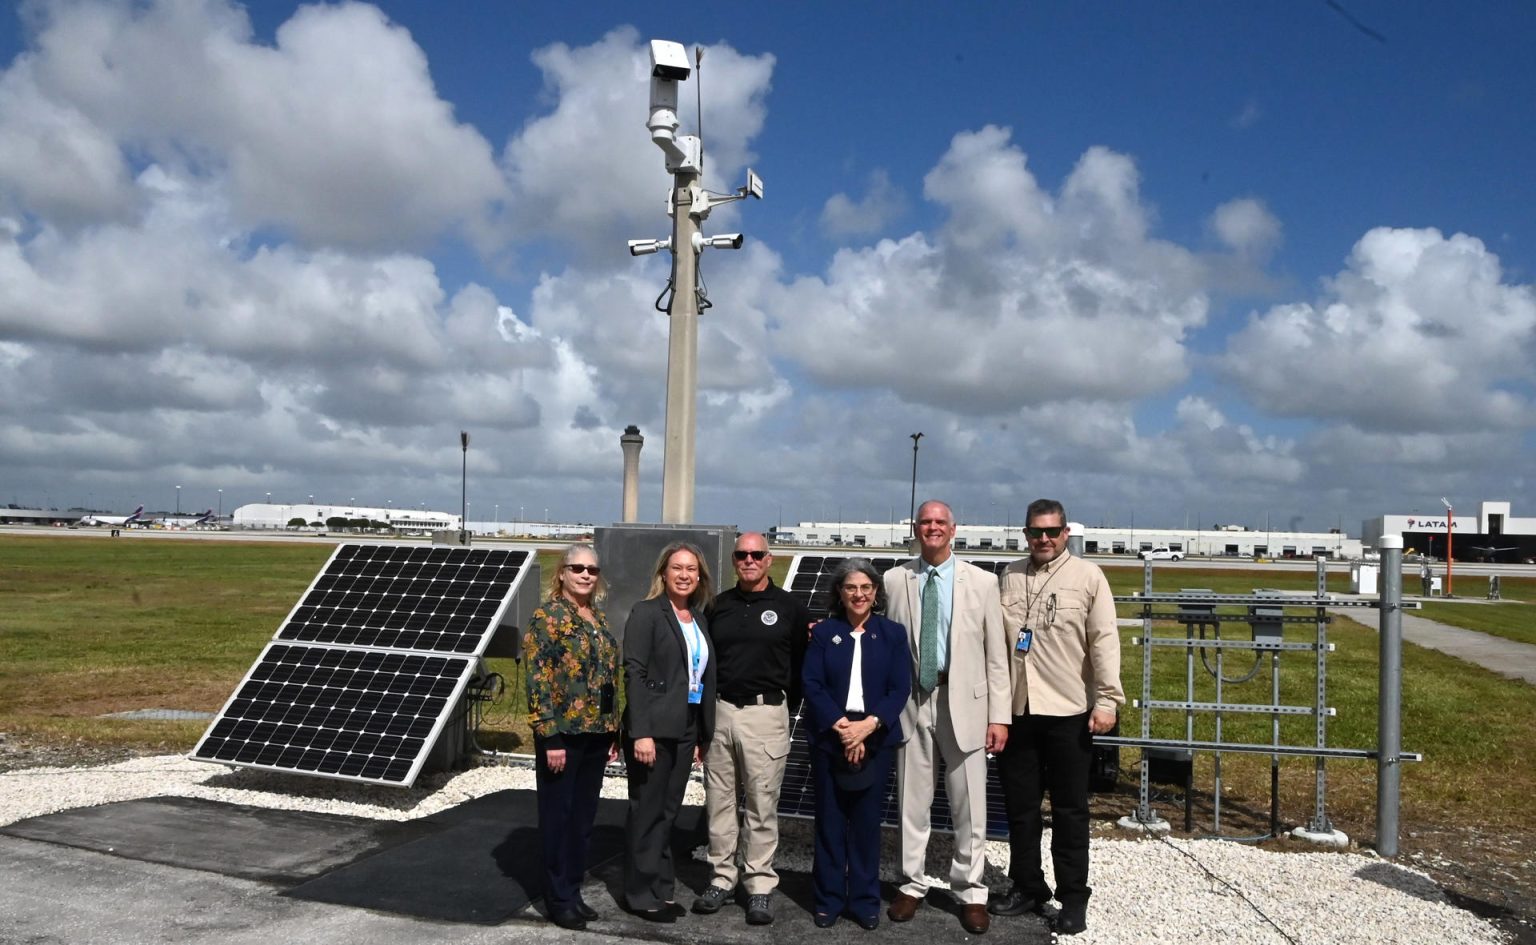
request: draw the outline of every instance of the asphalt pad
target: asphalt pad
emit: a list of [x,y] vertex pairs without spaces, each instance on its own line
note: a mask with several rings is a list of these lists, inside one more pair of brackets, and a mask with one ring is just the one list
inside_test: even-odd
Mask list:
[[140,860],[283,885],[299,883],[347,865],[380,850],[401,844],[435,829],[433,825],[244,806],[194,798],[156,797],[74,809],[19,821],[0,828],[0,833],[20,838],[58,844]]

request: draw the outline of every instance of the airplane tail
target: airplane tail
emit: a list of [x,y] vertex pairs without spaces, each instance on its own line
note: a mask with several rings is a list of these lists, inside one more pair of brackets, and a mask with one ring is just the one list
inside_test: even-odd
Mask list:
[[144,511],[144,507],[142,504],[137,506],[133,513],[126,517],[124,521],[125,525],[137,522],[141,520]]
[[193,525],[211,524],[215,519],[214,509],[210,508],[193,521]]

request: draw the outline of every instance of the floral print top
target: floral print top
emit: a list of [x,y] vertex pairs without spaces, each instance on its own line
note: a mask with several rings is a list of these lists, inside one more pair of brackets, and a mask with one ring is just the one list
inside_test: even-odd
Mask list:
[[523,639],[530,726],[537,737],[558,741],[561,734],[610,733],[618,730],[617,691],[620,653],[602,611],[594,607],[596,624],[581,617],[577,606],[562,596],[551,598],[535,611]]

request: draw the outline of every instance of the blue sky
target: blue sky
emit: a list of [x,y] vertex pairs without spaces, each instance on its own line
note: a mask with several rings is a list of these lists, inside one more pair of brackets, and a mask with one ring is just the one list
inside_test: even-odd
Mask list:
[[[1536,234],[1529,4],[1265,3],[704,5],[680,14],[626,3],[306,5],[185,0],[175,3],[27,3],[0,23],[0,501],[123,508],[207,505],[278,499],[456,508],[459,428],[471,430],[470,515],[611,521],[619,515],[619,432],[630,422],[644,431],[642,518],[659,515],[666,323],[649,307],[665,282],[665,257],[629,258],[625,238],[664,236],[666,173],[645,129],[644,41],[657,36],[702,46],[708,184],[733,189],[750,164],[767,180],[767,200],[717,210],[705,229],[747,233],[746,249],[704,257],[714,307],[703,326],[697,518],[752,527],[811,518],[881,519],[906,513],[913,432],[923,431],[918,492],[950,499],[968,522],[1017,516],[1032,497],[1054,495],[1087,524],[1292,521],[1314,528],[1498,497],[1530,515],[1536,419]],[[693,126],[693,81],[683,85],[685,131]]]

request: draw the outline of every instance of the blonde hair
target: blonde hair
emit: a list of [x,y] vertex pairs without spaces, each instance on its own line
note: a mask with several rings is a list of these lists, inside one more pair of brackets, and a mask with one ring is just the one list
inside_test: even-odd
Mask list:
[[688,600],[690,609],[702,608],[712,600],[712,581],[708,565],[702,551],[694,544],[684,541],[674,541],[663,548],[656,563],[647,600],[662,596],[665,592],[664,576],[671,557],[680,551],[686,551],[694,556],[698,564],[699,580]]
[[[562,573],[577,553],[584,553],[590,556],[594,564],[599,564],[598,556],[592,545],[585,543],[573,543],[563,550],[559,564],[550,577],[547,589],[549,599],[561,598],[565,592],[561,577]],[[600,572],[593,590],[593,604],[599,604],[606,599],[606,583]]]

